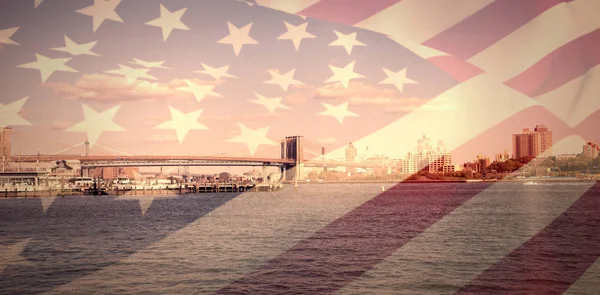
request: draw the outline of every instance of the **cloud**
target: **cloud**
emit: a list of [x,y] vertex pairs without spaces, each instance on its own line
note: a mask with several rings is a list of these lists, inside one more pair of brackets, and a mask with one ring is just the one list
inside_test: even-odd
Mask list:
[[331,137],[327,137],[329,138],[323,138],[318,140],[318,143],[323,144],[334,144],[341,143],[338,139]]
[[63,130],[75,124],[76,123],[68,120],[57,120],[50,123],[49,128],[55,130]]
[[223,122],[221,121],[241,122],[245,124],[249,122],[263,121],[267,121],[279,118],[282,115],[275,113],[270,113],[266,112],[264,113],[239,113],[234,115],[216,116],[201,116],[200,119],[201,122],[216,121]]
[[330,84],[327,84],[317,88],[315,96],[317,98],[340,98],[347,99],[353,97],[361,97],[365,98],[374,97],[399,98],[399,93],[397,90],[385,87],[380,87],[363,83],[359,81],[351,81],[348,88],[347,88],[338,82]]
[[315,94],[315,99],[336,99],[348,101],[351,106],[372,106],[382,108],[385,113],[407,113],[419,109],[429,111],[444,111],[456,109],[456,106],[445,104],[427,104],[431,99],[429,98],[407,97],[401,97],[399,92],[395,89],[366,84],[363,82],[355,81],[350,83],[348,89],[339,83],[335,83],[322,86],[316,89]]
[[[130,85],[124,77],[99,74],[85,74],[73,84],[66,83],[62,82],[58,83],[45,83],[44,85],[54,90],[57,95],[67,99],[72,99],[92,101],[109,101],[114,102],[142,100],[163,100],[173,98],[189,98],[189,93],[176,88],[188,86],[184,79],[174,79],[168,83],[151,82],[143,80],[137,80]],[[197,79],[189,79],[195,83],[203,85],[209,84],[213,84],[217,85],[223,82],[219,80],[213,81],[209,81]]]
[[169,82],[169,86],[174,87],[172,88],[187,87],[188,85],[186,81],[187,80],[188,80],[199,85],[220,85],[224,83],[225,79],[212,80],[192,79],[184,79],[176,78]]
[[298,105],[307,103],[309,99],[314,97],[314,91],[310,93],[302,92],[296,92],[291,94],[284,97],[284,102],[293,105]]
[[175,135],[159,135],[155,134],[150,138],[148,138],[144,140],[144,142],[149,143],[177,143],[179,142],[177,136]]

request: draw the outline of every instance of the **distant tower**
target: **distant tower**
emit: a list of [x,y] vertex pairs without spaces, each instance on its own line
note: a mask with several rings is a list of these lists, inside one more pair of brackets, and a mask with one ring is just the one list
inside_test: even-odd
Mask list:
[[431,146],[430,142],[431,140],[424,135],[423,135],[422,139],[419,139],[418,142],[417,152],[420,153],[432,152],[431,151]]
[[351,163],[353,163],[354,162],[357,155],[357,149],[352,145],[351,141],[346,149],[346,162]]
[[12,131],[11,127],[7,127],[0,129],[0,158],[4,157],[6,161],[10,161],[11,153],[11,135]]
[[89,142],[87,138],[85,142],[85,147],[84,156],[87,157],[89,156]]

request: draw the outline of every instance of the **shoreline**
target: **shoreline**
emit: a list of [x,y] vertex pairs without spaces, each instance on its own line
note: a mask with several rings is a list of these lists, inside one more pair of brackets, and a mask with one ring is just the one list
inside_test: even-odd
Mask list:
[[[385,183],[393,183],[397,184],[404,183],[421,183],[425,184],[436,183],[484,183],[493,182],[491,183],[500,182],[513,182],[517,183],[534,182],[538,183],[545,182],[600,182],[600,179],[578,179],[568,178],[562,179],[558,178],[546,179],[534,179],[475,179],[453,180],[367,180],[345,181],[341,180],[335,181],[313,182],[309,182],[299,181],[298,184],[309,184],[313,185],[324,184],[342,184],[346,183],[353,184]],[[283,184],[294,184],[294,182],[287,181]]]
[[[0,199],[5,198],[25,198],[48,197],[81,196],[92,196],[97,195],[114,196],[129,195],[127,196],[180,195],[195,193],[240,193],[246,190],[208,190],[204,191],[198,190],[191,190],[183,188],[172,188],[164,187],[161,189],[141,189],[107,190],[107,194],[93,194],[80,189],[68,189],[62,190],[58,189],[38,188],[34,190],[18,191],[0,189]],[[350,181],[303,182],[298,182],[299,185],[349,184],[403,184],[433,184],[456,183],[496,183],[500,182],[509,183],[521,183],[532,182],[536,184],[545,183],[574,183],[593,182],[600,183],[600,179],[576,179],[568,178],[564,179],[555,178],[551,179],[518,179],[484,180],[480,179],[460,180],[372,180]],[[267,192],[280,190],[283,187],[273,186],[258,186],[246,191]],[[294,182],[284,182],[281,184],[293,186]]]

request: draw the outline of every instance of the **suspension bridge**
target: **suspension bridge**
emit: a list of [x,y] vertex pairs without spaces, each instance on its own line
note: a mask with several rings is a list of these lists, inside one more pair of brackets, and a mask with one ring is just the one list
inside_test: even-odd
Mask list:
[[[170,156],[162,155],[136,155],[96,144],[92,151],[87,141],[78,143],[50,154],[22,155],[12,155],[12,162],[18,163],[31,162],[49,162],[75,160],[79,161],[82,170],[106,167],[141,167],[186,166],[245,166],[280,167],[283,172],[287,171],[289,175],[298,175],[300,169],[296,167],[314,167],[333,168],[337,167],[356,168],[380,168],[386,166],[382,164],[356,163],[348,163],[342,160],[326,155],[328,148],[320,144],[306,139],[301,136],[290,136],[275,145],[264,145],[250,156],[248,149],[215,155],[203,156],[174,155]],[[83,146],[83,153],[73,154],[66,153]],[[99,149],[105,150],[103,154]]]

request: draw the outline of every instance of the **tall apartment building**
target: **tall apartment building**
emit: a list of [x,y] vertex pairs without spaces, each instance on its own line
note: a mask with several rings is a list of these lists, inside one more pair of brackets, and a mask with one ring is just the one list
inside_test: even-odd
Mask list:
[[535,133],[539,134],[540,145],[541,151],[545,157],[552,156],[552,147],[553,143],[552,132],[544,125],[536,125],[535,129],[534,130]]
[[430,143],[430,139],[425,136],[418,140],[418,144],[415,151],[408,153],[404,161],[402,161],[403,168],[402,169],[404,174],[413,174],[418,172],[427,166],[429,173],[454,172],[454,166],[452,163],[452,158],[450,153],[446,152],[445,146],[443,142],[439,140],[437,147],[432,147]]
[[11,153],[11,140],[12,128],[8,127],[7,127],[0,129],[0,161],[2,161],[2,157],[4,157],[5,161],[10,161]]
[[513,134],[513,157],[518,159],[524,157],[546,157],[552,155],[552,146],[553,142],[552,133],[545,125],[537,125],[532,133],[529,128],[525,128],[521,134]]
[[348,147],[346,149],[346,162],[349,163],[354,163],[356,159],[357,155],[357,150],[353,145],[352,143],[349,143]]
[[584,146],[583,144],[583,149],[582,154],[585,156],[590,157],[593,159],[597,158],[600,153],[600,145],[597,144],[593,142],[587,142]]

